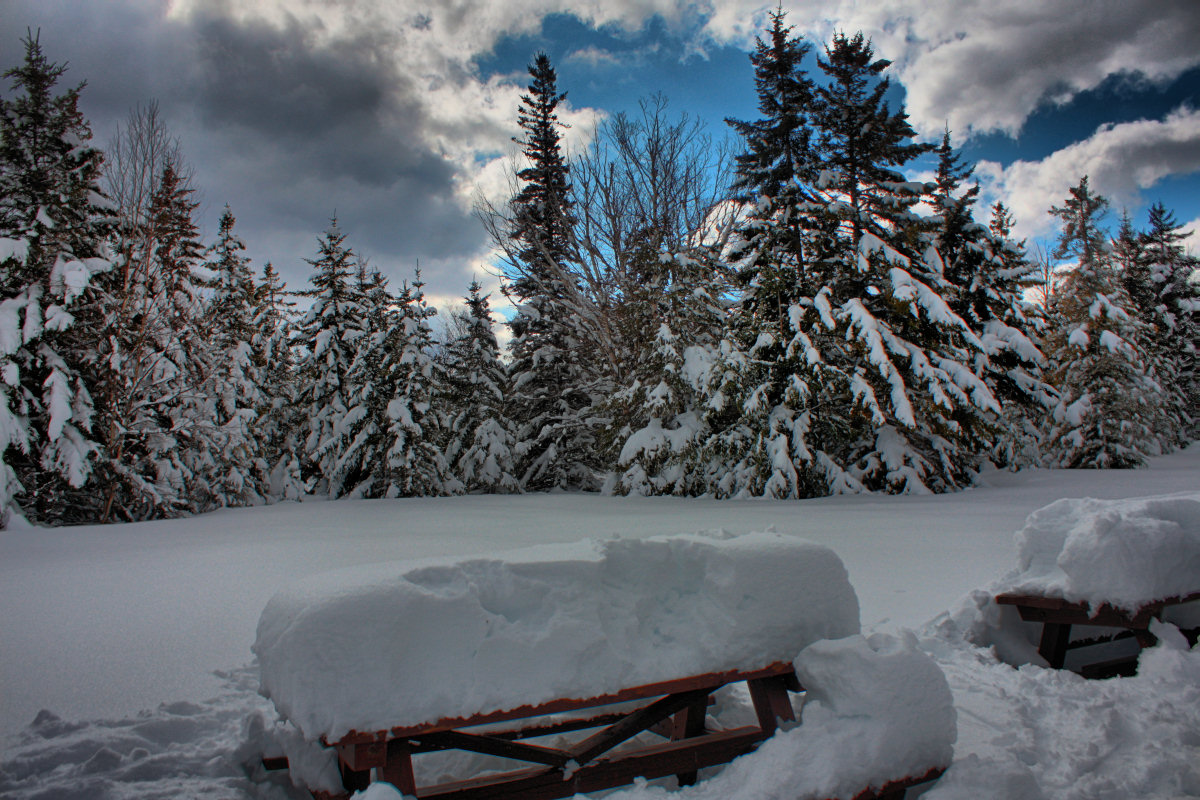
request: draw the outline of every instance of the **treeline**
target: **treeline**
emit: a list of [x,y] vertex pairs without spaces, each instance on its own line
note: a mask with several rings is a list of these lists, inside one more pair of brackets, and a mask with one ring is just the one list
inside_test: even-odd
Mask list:
[[[152,105],[133,114],[106,154],[92,146],[75,87],[55,94],[63,72],[28,38],[24,65],[7,71],[14,98],[0,101],[0,508],[41,524],[147,519],[311,495],[385,497],[566,489],[679,495],[803,497],[850,491],[941,492],[968,485],[981,464],[1122,467],[1179,447],[1196,433],[1200,294],[1173,215],[1157,204],[1142,232],[1126,217],[1115,237],[1101,226],[1106,204],[1082,181],[1053,213],[1062,225],[1054,262],[1029,258],[1001,203],[977,222],[978,188],[947,134],[938,148],[917,142],[903,112],[888,108],[886,67],[862,36],[835,35],[807,75],[808,43],[792,35],[779,11],[753,53],[760,119],[730,122],[741,143],[730,161],[687,114],[671,119],[661,97],[606,122],[587,151],[569,163],[562,149],[557,78],[547,57],[537,56],[518,114],[523,154],[508,203],[477,209],[502,257],[503,290],[515,307],[508,355],[498,346],[487,297],[476,283],[437,337],[419,273],[396,289],[352,249],[335,219],[318,240],[308,289],[291,294],[269,263],[255,276],[227,206],[214,243],[200,242],[190,171]],[[939,165],[934,182],[907,181],[904,167],[933,150]]]

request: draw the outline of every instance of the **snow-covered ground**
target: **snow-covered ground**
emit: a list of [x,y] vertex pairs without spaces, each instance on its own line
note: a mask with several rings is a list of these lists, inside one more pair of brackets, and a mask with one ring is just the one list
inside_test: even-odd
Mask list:
[[913,629],[947,676],[959,715],[954,767],[928,797],[1200,797],[1200,653],[1184,651],[1171,636],[1147,656],[1137,678],[1087,683],[1070,674],[998,664],[988,650],[967,645],[949,619],[934,619],[1018,565],[1013,535],[1032,511],[1064,497],[1121,498],[1200,489],[1200,446],[1134,471],[988,473],[978,488],[952,495],[924,497],[844,497],[798,502],[633,499],[567,495],[309,503],[227,511],[186,520],[107,527],[0,532],[0,795],[7,797],[287,797],[284,777],[253,770],[258,732],[274,718],[270,703],[256,695],[258,673],[250,649],[261,610],[275,593],[303,576],[347,566],[427,556],[461,556],[592,537],[636,537],[719,529],[738,533],[772,529],[827,545],[843,560],[858,596],[864,633]]

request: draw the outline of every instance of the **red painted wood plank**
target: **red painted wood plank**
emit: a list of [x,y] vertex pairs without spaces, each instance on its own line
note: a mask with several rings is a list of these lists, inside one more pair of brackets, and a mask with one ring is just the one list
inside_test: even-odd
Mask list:
[[558,770],[524,770],[427,787],[418,791],[417,797],[423,800],[553,800],[570,797],[577,793],[597,791],[627,784],[639,777],[652,779],[724,763],[753,749],[764,737],[761,731],[753,726],[685,740],[646,747],[630,753],[599,760],[568,774]]
[[938,779],[945,772],[945,768],[933,768],[920,776],[911,776],[889,782],[877,789],[868,789],[854,796],[853,800],[890,800],[903,798],[907,789]]
[[566,698],[533,705],[523,705],[513,709],[485,712],[465,717],[445,718],[425,724],[394,727],[388,730],[369,732],[351,731],[335,742],[323,741],[327,744],[345,745],[378,742],[391,738],[411,738],[420,734],[535,717],[701,689],[714,689],[729,683],[766,677],[794,675],[792,664],[785,662],[776,662],[761,669],[723,671],[638,686],[611,693],[585,698]]
[[1151,618],[1158,616],[1164,608],[1200,600],[1200,591],[1186,595],[1161,599],[1145,605],[1133,613],[1105,604],[1093,610],[1088,604],[1068,601],[1061,598],[1011,593],[1003,593],[995,597],[996,604],[1016,606],[1023,619],[1027,621],[1140,629],[1146,629]]

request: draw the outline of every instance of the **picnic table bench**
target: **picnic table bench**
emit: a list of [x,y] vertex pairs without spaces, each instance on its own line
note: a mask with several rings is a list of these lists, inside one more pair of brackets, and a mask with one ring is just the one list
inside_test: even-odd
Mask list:
[[[1161,619],[1165,609],[1200,600],[1200,592],[1157,600],[1141,606],[1133,612],[1104,603],[1094,608],[1085,603],[1068,601],[1061,598],[1023,593],[1001,593],[994,598],[997,604],[1015,607],[1023,621],[1042,624],[1038,652],[1053,669],[1064,668],[1068,652],[1130,638],[1137,643],[1137,651],[1133,655],[1083,664],[1078,669],[1083,676],[1099,678],[1133,674],[1136,670],[1137,660],[1141,650],[1156,644],[1156,638],[1149,630],[1151,619]],[[1114,633],[1104,633],[1073,640],[1072,629],[1077,626],[1120,629]],[[1183,630],[1192,645],[1196,644],[1200,629]]]

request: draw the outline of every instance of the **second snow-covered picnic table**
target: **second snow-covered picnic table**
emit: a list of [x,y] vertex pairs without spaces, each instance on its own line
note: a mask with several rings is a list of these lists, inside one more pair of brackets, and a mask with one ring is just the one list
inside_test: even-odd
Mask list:
[[[1174,622],[1194,644],[1200,629],[1200,491],[1118,500],[1086,498],[1060,500],[1031,514],[1016,537],[1020,568],[1002,580],[994,600],[1001,607],[1012,607],[1024,622],[1034,624],[1037,654],[1053,668],[1069,666],[1087,676],[1100,677],[1131,673],[1136,667],[1139,650],[1155,643],[1151,629],[1156,620]],[[1081,655],[1068,662],[1068,656],[1078,651],[1102,653],[1103,661]],[[1133,643],[1125,649],[1107,646],[1121,641]],[[1013,620],[999,622],[1019,632]]]

